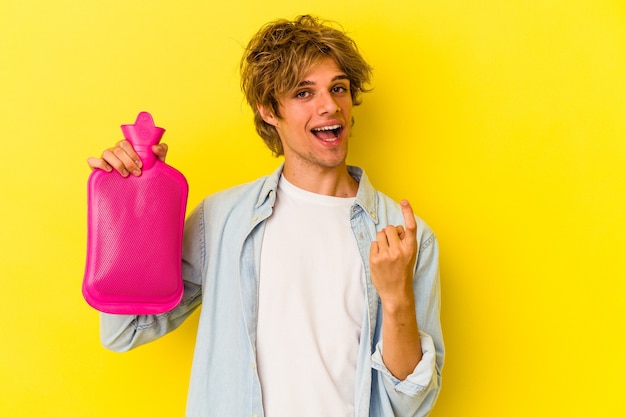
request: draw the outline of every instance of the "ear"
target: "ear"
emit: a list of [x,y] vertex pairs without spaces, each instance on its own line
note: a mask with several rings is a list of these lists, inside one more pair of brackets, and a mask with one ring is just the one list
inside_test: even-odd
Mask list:
[[264,121],[269,124],[276,127],[278,125],[278,121],[276,117],[271,110],[260,104],[258,104],[257,107],[259,113]]

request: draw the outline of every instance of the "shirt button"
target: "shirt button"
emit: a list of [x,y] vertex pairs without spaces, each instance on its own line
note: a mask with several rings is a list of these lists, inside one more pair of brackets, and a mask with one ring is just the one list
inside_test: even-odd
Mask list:
[[258,216],[254,216],[252,219],[253,222],[258,220]]
[[252,417],[258,417],[258,415],[257,414],[253,414]]

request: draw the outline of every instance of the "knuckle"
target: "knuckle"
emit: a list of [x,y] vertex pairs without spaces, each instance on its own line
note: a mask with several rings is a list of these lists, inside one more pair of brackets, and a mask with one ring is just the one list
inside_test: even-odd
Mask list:
[[115,163],[113,162],[117,159],[113,150],[114,149],[106,149],[102,154],[102,159],[107,162],[110,163]]
[[125,152],[124,151],[121,147],[116,147],[112,149],[112,153],[119,158],[123,156]]

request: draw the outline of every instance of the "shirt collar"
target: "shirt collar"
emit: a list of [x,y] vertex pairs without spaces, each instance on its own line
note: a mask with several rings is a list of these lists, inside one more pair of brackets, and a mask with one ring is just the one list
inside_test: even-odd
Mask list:
[[279,180],[283,170],[284,164],[283,162],[273,173],[266,177],[257,200],[255,207],[257,209],[269,200],[269,202],[273,207],[275,200],[276,196],[276,192],[278,185]]
[[378,224],[378,202],[377,193],[363,169],[355,166],[348,166],[348,170],[351,176],[359,182],[359,186],[354,207],[360,207],[368,214],[375,224]]
[[[378,210],[378,201],[376,191],[371,184],[366,174],[362,168],[355,166],[348,166],[348,172],[359,184],[354,207],[360,207],[368,214],[376,225],[378,222],[377,212]],[[274,205],[278,183],[284,167],[284,162],[271,174],[265,180],[255,206],[255,210],[267,202],[272,206]]]

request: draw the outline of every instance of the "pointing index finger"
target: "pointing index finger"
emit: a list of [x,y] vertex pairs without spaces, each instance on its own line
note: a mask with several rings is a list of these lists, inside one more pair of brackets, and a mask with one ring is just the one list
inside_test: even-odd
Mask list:
[[415,236],[416,234],[417,226],[415,218],[414,213],[410,204],[407,200],[401,200],[401,207],[404,219],[407,234]]

